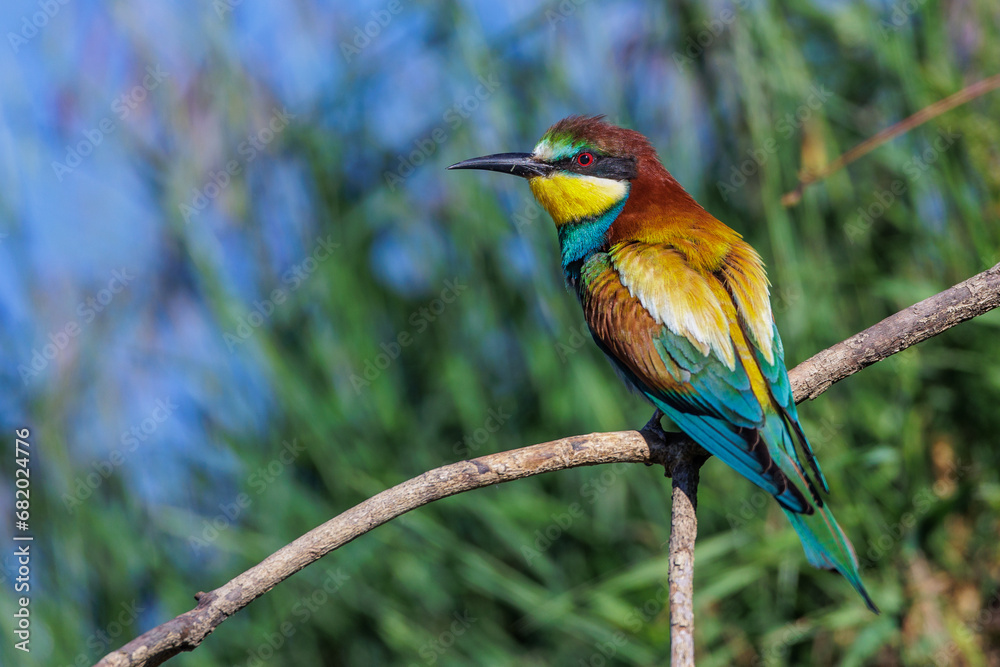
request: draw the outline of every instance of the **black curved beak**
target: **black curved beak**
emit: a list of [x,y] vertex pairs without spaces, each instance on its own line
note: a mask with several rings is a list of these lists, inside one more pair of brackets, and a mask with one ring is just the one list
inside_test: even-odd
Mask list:
[[507,173],[526,178],[531,178],[548,175],[555,169],[551,165],[535,160],[530,153],[503,153],[469,159],[449,166],[448,169],[474,169],[489,170]]

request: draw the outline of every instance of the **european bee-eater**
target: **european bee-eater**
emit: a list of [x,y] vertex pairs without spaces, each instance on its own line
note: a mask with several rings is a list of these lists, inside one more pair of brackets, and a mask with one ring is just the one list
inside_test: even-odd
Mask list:
[[480,169],[504,172],[526,178],[536,199],[555,221],[566,282],[577,294],[593,338],[623,378],[699,445],[776,498],[799,536],[810,564],[839,571],[856,588],[872,611],[878,611],[861,581],[855,551],[819,493],[829,488],[799,422],[783,358],[783,348],[769,304],[769,285],[760,256],[740,235],[704,210],[665,169],[646,137],[595,118],[573,116],[551,126],[531,153],[504,153],[475,158],[452,165],[449,169]]

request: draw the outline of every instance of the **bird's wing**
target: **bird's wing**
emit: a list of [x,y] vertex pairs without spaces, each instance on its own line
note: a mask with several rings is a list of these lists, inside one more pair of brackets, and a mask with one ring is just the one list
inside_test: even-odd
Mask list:
[[749,245],[741,241],[732,247],[719,272],[719,276],[734,303],[741,327],[747,338],[755,360],[768,385],[769,392],[782,419],[785,423],[791,439],[798,447],[791,447],[790,455],[794,455],[800,467],[804,467],[798,452],[802,452],[824,491],[829,492],[828,484],[820,468],[810,444],[799,423],[794,400],[784,360],[784,352],[781,340],[772,316],[767,288],[769,284],[759,257]]
[[773,325],[763,272],[757,259],[758,276],[736,262],[708,275],[691,268],[683,254],[669,245],[632,242],[615,245],[606,253],[594,255],[581,268],[579,292],[589,327],[599,346],[608,354],[628,380],[697,442],[776,498],[787,509],[808,514],[814,510],[804,495],[807,490],[815,503],[822,504],[804,471],[791,440],[801,433],[796,417],[783,405],[794,407],[783,363],[781,345]]
[[862,583],[855,551],[823,501],[798,454],[802,450],[824,488],[825,483],[798,422],[779,337],[768,304],[766,276],[754,251],[740,240],[714,273],[694,270],[683,254],[668,244],[624,243],[592,256],[582,265],[577,289],[594,339],[624,377],[693,439],[757,485],[772,493],[785,510],[802,543],[809,562],[818,567],[836,569],[848,579],[874,612],[878,610]]

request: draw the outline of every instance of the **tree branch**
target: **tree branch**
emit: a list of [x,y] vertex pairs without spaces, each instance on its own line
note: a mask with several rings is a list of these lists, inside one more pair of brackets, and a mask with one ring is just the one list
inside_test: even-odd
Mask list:
[[693,605],[694,589],[694,550],[697,531],[696,507],[700,468],[709,457],[706,451],[687,439],[671,449],[674,454],[672,473],[671,529],[668,547],[669,568],[668,575],[670,601],[671,667],[695,667],[694,635],[694,609]]
[[789,374],[796,402],[816,398],[833,384],[879,361],[938,334],[956,325],[1000,306],[1000,263],[990,269],[901,311],[871,327],[817,354],[792,369]]
[[1000,87],[1000,73],[969,85],[961,90],[920,110],[909,117],[879,132],[843,154],[823,168],[815,172],[801,174],[797,188],[781,196],[782,206],[791,207],[800,202],[805,188],[812,184],[824,179],[864,155],[899,135],[908,131],[946,112]]
[[[700,450],[677,434],[669,434],[667,439],[646,428],[643,432],[629,431],[576,436],[451,464],[430,471],[380,493],[319,526],[214,591],[197,594],[197,607],[147,632],[100,660],[98,667],[157,666],[180,652],[193,650],[223,621],[294,573],[341,546],[396,517],[427,503],[469,490],[562,469],[618,462],[662,464],[674,477],[671,542],[671,624],[677,628],[678,651],[690,651],[688,664],[693,664],[693,614],[691,602],[696,495]],[[789,373],[796,401],[816,397],[834,383],[886,357],[1000,305],[1000,263],[993,268],[897,314],[800,364]],[[675,583],[678,594],[675,608]]]

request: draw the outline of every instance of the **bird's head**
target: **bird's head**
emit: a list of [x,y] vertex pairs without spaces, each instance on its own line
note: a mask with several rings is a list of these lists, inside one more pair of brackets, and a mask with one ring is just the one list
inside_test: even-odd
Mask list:
[[569,276],[578,261],[611,244],[629,240],[665,242],[672,234],[686,236],[685,228],[697,227],[703,235],[708,228],[725,228],[690,197],[662,165],[649,141],[640,133],[606,123],[599,117],[572,116],[558,122],[548,129],[531,153],[504,153],[475,158],[452,165],[449,169],[482,169],[510,173],[527,179],[536,199],[554,220],[558,231],[563,265]]
[[548,129],[531,153],[502,153],[470,159],[452,165],[448,169],[479,169],[503,172],[526,178],[536,199],[550,214],[558,227],[593,220],[615,209],[620,210],[629,194],[631,181],[635,180],[649,155],[658,166],[654,152],[647,139],[637,132],[608,124],[599,117],[572,116],[558,122]]

